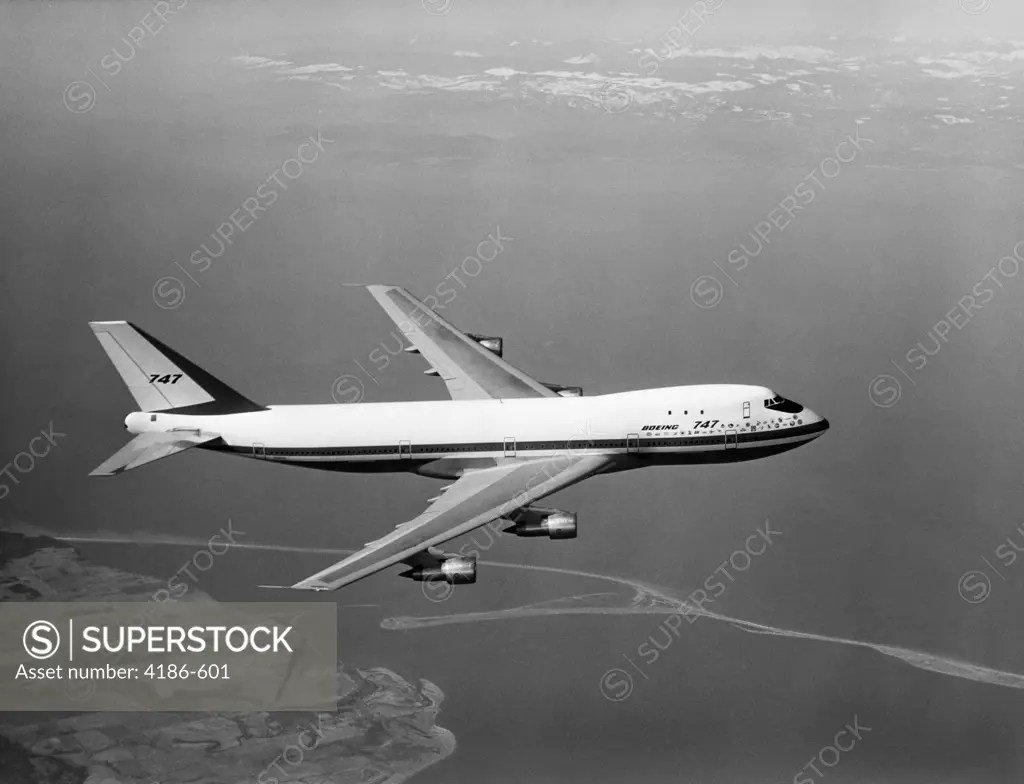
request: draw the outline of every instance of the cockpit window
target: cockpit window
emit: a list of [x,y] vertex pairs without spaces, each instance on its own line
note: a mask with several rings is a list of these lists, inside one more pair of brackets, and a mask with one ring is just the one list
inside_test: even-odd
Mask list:
[[801,404],[786,399],[781,396],[777,395],[770,399],[765,399],[764,404],[765,408],[771,410],[778,411],[782,413],[795,414],[802,412],[804,408]]

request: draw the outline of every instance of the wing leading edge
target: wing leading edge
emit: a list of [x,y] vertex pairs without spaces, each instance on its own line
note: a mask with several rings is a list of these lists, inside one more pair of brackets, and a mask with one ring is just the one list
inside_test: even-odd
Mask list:
[[557,396],[555,392],[482,346],[425,305],[402,287],[385,285],[368,285],[368,289],[406,337],[439,374],[446,384],[452,399],[520,398]]
[[455,538],[532,502],[578,482],[605,469],[610,461],[605,455],[574,455],[564,453],[547,458],[513,463],[467,472],[419,516],[396,527],[393,532],[368,544],[360,551],[289,587],[302,590],[334,590],[413,557],[429,548]]

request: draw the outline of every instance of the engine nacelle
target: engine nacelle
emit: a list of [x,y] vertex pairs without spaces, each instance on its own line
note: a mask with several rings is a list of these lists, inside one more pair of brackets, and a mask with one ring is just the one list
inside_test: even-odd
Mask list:
[[450,554],[446,554],[439,558],[431,558],[429,562],[420,563],[399,575],[416,581],[439,581],[454,584],[471,584],[476,582],[476,558]]
[[555,392],[560,396],[565,397],[583,397],[583,391],[582,387],[576,386],[567,386],[558,384],[544,383],[544,386]]
[[465,333],[472,339],[488,350],[500,357],[503,356],[503,338],[487,336],[471,333]]
[[513,524],[503,530],[507,533],[522,537],[531,537],[546,536],[551,539],[571,539],[577,537],[577,514],[555,509],[550,509],[538,507],[525,507],[508,519]]

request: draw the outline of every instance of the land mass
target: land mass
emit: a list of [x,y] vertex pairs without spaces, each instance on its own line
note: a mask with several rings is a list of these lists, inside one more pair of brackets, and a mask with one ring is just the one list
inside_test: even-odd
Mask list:
[[[336,708],[328,712],[169,713],[111,712],[55,715],[35,713],[5,714],[0,727],[0,753],[4,766],[4,781],[29,784],[207,784],[237,782],[323,782],[373,784],[402,781],[453,753],[456,744],[453,734],[435,723],[444,695],[438,687],[423,679],[416,687],[391,670],[379,667],[364,670],[338,663]],[[0,601],[148,601],[166,584],[154,578],[87,562],[74,548],[47,536],[0,532]],[[189,596],[194,601],[214,601],[198,590]]]

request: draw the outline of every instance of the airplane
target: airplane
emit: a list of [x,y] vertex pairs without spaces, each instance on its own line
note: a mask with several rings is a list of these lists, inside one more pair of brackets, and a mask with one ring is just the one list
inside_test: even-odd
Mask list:
[[444,543],[494,521],[518,537],[576,538],[577,514],[534,503],[594,475],[652,466],[741,462],[776,455],[816,439],[830,427],[827,419],[763,386],[698,384],[584,396],[580,387],[539,382],[503,358],[503,338],[462,332],[400,286],[370,285],[366,287],[408,340],[405,352],[421,355],[431,366],[425,373],[443,379],[451,399],[438,401],[266,406],[253,402],[128,321],[89,322],[91,328],[140,408],[124,419],[125,428],[136,437],[90,473],[112,476],[194,447],[273,463],[346,472],[406,472],[453,481],[439,490],[422,513],[340,561],[292,585],[270,587],[320,591],[337,589],[399,563],[409,567],[398,575],[414,580],[460,584],[477,582],[476,558],[441,550]]

